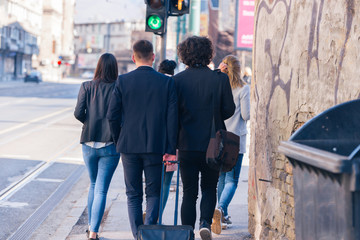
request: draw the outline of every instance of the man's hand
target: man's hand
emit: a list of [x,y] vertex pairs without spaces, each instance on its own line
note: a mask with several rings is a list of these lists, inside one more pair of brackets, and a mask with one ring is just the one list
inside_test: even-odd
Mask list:
[[167,162],[170,161],[175,161],[177,160],[177,156],[176,155],[166,154],[164,155],[163,156],[164,165],[166,166],[166,172],[176,171],[177,169],[177,163],[171,162]]
[[163,155],[163,160],[165,163],[165,165],[172,165],[176,163],[167,162],[170,161],[176,161],[177,159],[176,160],[176,155],[167,154],[167,153]]

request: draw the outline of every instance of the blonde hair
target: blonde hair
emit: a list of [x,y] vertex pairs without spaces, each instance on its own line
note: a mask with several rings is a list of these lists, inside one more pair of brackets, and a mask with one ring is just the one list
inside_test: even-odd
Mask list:
[[231,88],[234,89],[238,87],[242,88],[247,83],[242,79],[241,74],[241,65],[239,60],[236,56],[232,55],[227,55],[222,61],[223,63],[227,65],[225,72],[228,76],[230,81]]

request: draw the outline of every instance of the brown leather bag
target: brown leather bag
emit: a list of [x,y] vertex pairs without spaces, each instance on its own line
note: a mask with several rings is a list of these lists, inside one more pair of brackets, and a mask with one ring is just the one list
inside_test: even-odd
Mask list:
[[222,129],[218,130],[215,135],[215,123],[213,118],[212,131],[210,141],[207,149],[206,156],[206,162],[210,168],[223,172],[227,172],[231,171],[236,164],[238,159],[240,138],[235,134],[231,132]]

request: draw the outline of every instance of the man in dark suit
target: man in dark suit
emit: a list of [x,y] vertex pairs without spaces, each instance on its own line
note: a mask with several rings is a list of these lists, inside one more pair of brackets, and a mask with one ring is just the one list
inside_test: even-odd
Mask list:
[[206,163],[206,152],[210,140],[212,129],[212,123],[214,122],[215,131],[225,128],[224,120],[232,116],[235,110],[235,106],[230,84],[227,75],[218,71],[212,71],[207,66],[211,61],[213,54],[213,47],[211,41],[205,37],[193,36],[188,38],[178,45],[178,55],[181,61],[187,66],[186,70],[179,73],[173,77],[177,89],[179,113],[179,130],[178,145],[181,177],[183,184],[183,199],[181,209],[181,219],[183,225],[189,225],[194,228],[196,220],[196,203],[198,198],[199,186],[199,179],[201,189],[199,234],[202,240],[212,240],[211,227],[212,219],[216,204],[216,191],[219,174],[219,172],[210,168]]
[[143,224],[142,211],[143,192],[142,179],[142,172],[144,172],[146,184],[145,192],[146,196],[146,211],[145,224],[156,224],[158,218],[160,197],[162,158],[165,153],[171,154],[175,154],[178,125],[178,120],[177,97],[174,82],[172,78],[157,72],[151,67],[154,60],[153,46],[149,41],[143,40],[139,40],[134,44],[132,60],[137,66],[136,70],[120,76],[117,81],[110,104],[107,116],[118,152],[120,152],[124,170],[124,174],[128,204],[128,209],[129,219],[133,235],[136,239],[138,226]]

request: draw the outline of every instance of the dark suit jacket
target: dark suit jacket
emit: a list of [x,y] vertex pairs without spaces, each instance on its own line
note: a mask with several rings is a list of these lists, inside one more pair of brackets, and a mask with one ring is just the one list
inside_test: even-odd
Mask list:
[[178,121],[177,99],[175,87],[173,79],[160,73],[156,72],[153,68],[146,66],[140,66],[135,70],[126,74],[119,76],[113,94],[107,116],[109,120],[113,137],[117,142],[117,151],[121,153],[152,153],[165,154],[163,153],[175,154],[176,146]]
[[77,104],[76,105],[74,114],[75,118],[84,124],[82,132],[80,141],[81,143],[94,141],[99,142],[113,142],[111,134],[109,123],[106,117],[107,110],[109,105],[111,96],[115,85],[115,83],[108,83],[100,82],[97,87],[95,81],[88,81],[82,83],[79,91]]
[[213,71],[207,67],[189,68],[173,77],[177,89],[179,112],[179,122],[178,149],[182,151],[197,151],[206,152],[210,138],[213,115],[215,119],[215,126],[216,130],[225,128],[224,120],[232,116],[235,110],[235,106],[229,80],[227,75],[218,71]]

